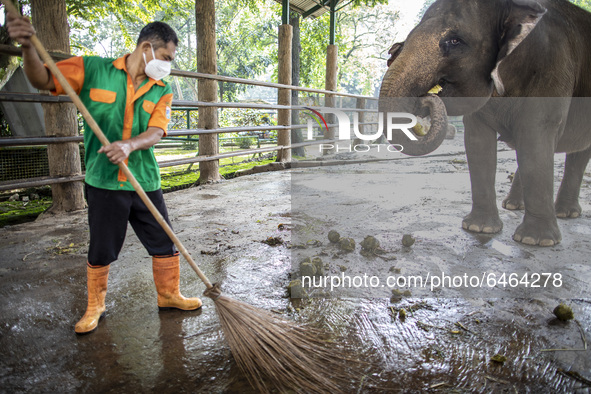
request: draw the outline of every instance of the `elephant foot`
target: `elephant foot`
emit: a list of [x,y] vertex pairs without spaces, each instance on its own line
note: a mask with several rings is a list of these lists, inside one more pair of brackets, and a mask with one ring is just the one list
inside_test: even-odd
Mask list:
[[502,205],[504,209],[511,210],[524,210],[525,208],[524,201],[521,199],[515,199],[513,198],[509,195],[503,200]]
[[561,242],[561,236],[560,231],[556,222],[548,221],[528,220],[525,217],[523,222],[516,230],[513,236],[513,239],[518,242],[528,245],[536,246],[537,245],[546,247],[555,245]]
[[581,216],[582,210],[581,206],[578,202],[572,203],[568,203],[564,202],[556,201],[555,205],[556,215],[559,218],[577,218]]
[[463,229],[473,232],[480,233],[485,233],[489,234],[501,232],[503,224],[498,215],[493,215],[489,214],[479,213],[472,212],[463,219],[462,225]]

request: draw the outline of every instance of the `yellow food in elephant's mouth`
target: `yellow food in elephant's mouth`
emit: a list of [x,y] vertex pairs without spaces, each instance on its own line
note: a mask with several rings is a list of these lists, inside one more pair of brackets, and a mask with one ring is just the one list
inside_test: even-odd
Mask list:
[[425,118],[417,117],[417,124],[411,128],[411,129],[415,135],[420,136],[424,136],[429,132],[431,125],[430,119],[429,118]]
[[[411,128],[411,129],[416,136],[423,136],[427,135],[430,129],[431,125],[430,117],[425,118],[417,117],[417,124]],[[428,92],[428,94],[432,94],[437,95],[444,89],[438,84],[431,88]]]
[[443,88],[438,84],[436,85],[428,91],[428,94],[435,94],[435,95],[440,93],[443,89]]

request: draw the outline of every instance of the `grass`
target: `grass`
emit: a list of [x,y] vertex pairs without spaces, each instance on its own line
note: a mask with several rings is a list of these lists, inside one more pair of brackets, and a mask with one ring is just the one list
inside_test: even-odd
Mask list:
[[17,201],[12,202],[10,201],[0,202],[0,227],[22,223],[35,220],[39,215],[49,208],[52,204],[51,198],[43,198],[41,199],[27,202]]
[[[198,170],[185,171],[181,171],[162,173],[161,184],[164,192],[168,192],[186,188],[191,186],[198,181],[200,174]],[[220,160],[220,166],[219,171],[220,175],[226,179],[233,178],[234,174],[239,170],[252,168],[256,166],[263,165],[276,161],[276,159],[272,158],[259,161],[255,161],[232,164],[231,162],[231,158]],[[196,164],[194,167],[199,168]]]

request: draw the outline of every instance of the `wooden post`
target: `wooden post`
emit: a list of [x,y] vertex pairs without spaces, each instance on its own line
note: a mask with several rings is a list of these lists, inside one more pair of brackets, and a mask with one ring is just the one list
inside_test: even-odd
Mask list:
[[[197,72],[217,75],[216,37],[215,30],[215,4],[214,0],[200,0],[195,2],[196,16],[197,51]],[[208,102],[218,102],[217,81],[208,79],[200,79],[198,82],[198,100]],[[219,173],[219,161],[214,161],[200,162],[199,166],[200,170],[200,174],[199,183],[214,182],[221,180]],[[214,129],[218,127],[218,119],[217,108],[213,107],[200,107],[198,111],[199,115],[198,128],[209,129]],[[210,135],[201,135],[199,138],[199,156],[218,154],[218,150],[217,135],[214,134]]]
[[[364,134],[365,134],[365,126],[361,124],[364,123],[366,118],[364,110],[357,113],[359,114],[358,115],[359,126],[358,129],[359,133]],[[357,98],[356,101],[356,108],[359,109],[365,109],[366,101],[366,99],[362,98]],[[353,147],[364,143],[366,142],[356,137],[353,143]]]
[[[325,90],[333,91],[337,91],[337,75],[338,67],[337,63],[338,59],[338,46],[332,44],[327,47],[326,71],[325,86]],[[325,94],[325,107],[335,107],[335,95]],[[334,139],[335,132],[335,128],[330,128],[325,135],[325,139]],[[327,119],[328,123],[336,123],[336,116],[332,114],[328,114]],[[334,153],[334,149],[324,150],[324,154],[329,154]]]
[[[66,54],[70,54],[69,35],[65,0],[33,0],[31,4],[32,20],[42,44],[49,50]],[[47,148],[50,176],[59,177],[71,177],[82,174],[79,143],[65,143],[63,144],[49,144]],[[76,113],[76,107],[72,104],[62,103],[58,104],[43,104],[46,130],[46,136],[78,136],[78,131]],[[86,207],[83,182],[70,182],[51,185],[53,203],[48,213],[60,213],[80,210]]]
[[[292,45],[293,31],[292,26],[287,23],[279,26],[278,63],[278,83],[282,84],[291,85],[292,79]],[[279,89],[278,94],[278,105],[291,106],[291,89]],[[278,125],[287,126],[291,126],[291,110],[287,109],[280,109],[278,112]],[[291,130],[278,130],[278,145],[290,146],[291,142]],[[291,161],[291,149],[277,151],[277,162],[286,162]]]

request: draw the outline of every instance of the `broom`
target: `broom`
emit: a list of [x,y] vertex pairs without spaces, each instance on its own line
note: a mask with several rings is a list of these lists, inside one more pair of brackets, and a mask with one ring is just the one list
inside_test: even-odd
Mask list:
[[[293,390],[304,393],[317,392],[339,392],[343,390],[334,378],[345,384],[347,377],[343,370],[345,358],[335,357],[334,351],[328,348],[329,343],[320,339],[321,332],[312,328],[298,325],[293,322],[282,319],[268,312],[223,295],[218,284],[213,285],[200,269],[125,164],[120,162],[119,166],[149,210],[205,285],[206,289],[204,295],[211,298],[214,302],[221,326],[233,356],[250,383],[261,392],[268,392],[274,387],[283,390]],[[108,140],[81,100],[60,71],[35,34],[29,38],[42,59],[67,93],[103,146],[109,145]],[[0,0],[9,12],[21,15],[9,0]],[[328,374],[332,375],[334,379],[328,378]]]

